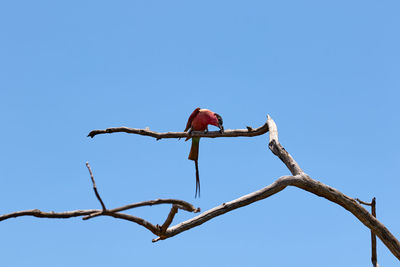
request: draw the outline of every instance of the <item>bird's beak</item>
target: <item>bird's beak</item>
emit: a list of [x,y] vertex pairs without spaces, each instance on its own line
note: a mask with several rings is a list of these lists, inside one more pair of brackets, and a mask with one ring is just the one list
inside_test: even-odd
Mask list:
[[224,129],[223,125],[219,124],[218,126],[220,129],[221,134],[223,131],[224,133]]

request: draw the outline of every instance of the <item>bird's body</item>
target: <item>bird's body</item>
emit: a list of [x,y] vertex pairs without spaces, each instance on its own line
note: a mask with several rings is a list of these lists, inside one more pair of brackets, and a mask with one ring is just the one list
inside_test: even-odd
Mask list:
[[[186,127],[184,131],[189,131],[189,133],[193,131],[208,131],[208,125],[213,125],[219,127],[222,132],[223,130],[223,121],[221,116],[207,109],[196,108],[192,113],[189,118]],[[200,137],[193,137],[192,142],[191,148],[188,159],[195,161],[196,171],[196,189],[195,198],[198,193],[200,197],[200,184],[198,166],[198,161],[199,145]],[[191,138],[189,135],[185,141]]]
[[[192,130],[193,131],[205,131],[208,127],[209,124],[213,125],[218,127],[218,120],[216,116],[215,117],[215,113],[207,109],[197,109],[194,111],[195,115],[192,121],[191,120],[191,125],[189,126]],[[188,124],[187,127],[188,129]]]

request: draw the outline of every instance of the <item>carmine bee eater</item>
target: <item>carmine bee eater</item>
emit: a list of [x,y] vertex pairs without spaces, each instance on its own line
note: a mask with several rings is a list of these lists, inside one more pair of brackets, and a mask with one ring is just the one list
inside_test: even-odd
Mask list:
[[[192,113],[189,118],[186,127],[184,131],[188,131],[189,133],[193,131],[201,131],[208,132],[208,125],[213,125],[220,128],[220,132],[223,132],[224,128],[223,127],[223,121],[221,116],[207,109],[196,108]],[[198,161],[199,145],[200,137],[193,137],[192,142],[191,148],[188,159],[195,161],[196,175],[196,186],[195,197],[200,196],[200,183],[198,165]],[[189,135],[185,141],[189,140],[191,138]]]

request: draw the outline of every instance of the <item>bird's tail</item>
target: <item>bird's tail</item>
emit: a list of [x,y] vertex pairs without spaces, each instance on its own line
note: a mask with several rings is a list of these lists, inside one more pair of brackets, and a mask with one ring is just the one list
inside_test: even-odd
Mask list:
[[198,162],[199,146],[200,137],[195,137],[193,138],[192,139],[192,143],[191,148],[188,159],[192,160],[195,162],[196,176],[196,184],[195,199],[198,195],[200,198],[200,182],[199,173]]
[[198,164],[198,160],[193,161],[195,162],[196,176],[196,184],[195,199],[197,196],[200,197],[200,184],[199,173]]
[[192,137],[192,142],[191,149],[189,154],[188,159],[195,161],[199,160],[198,159],[199,149],[199,144],[200,138],[194,137],[193,139]]

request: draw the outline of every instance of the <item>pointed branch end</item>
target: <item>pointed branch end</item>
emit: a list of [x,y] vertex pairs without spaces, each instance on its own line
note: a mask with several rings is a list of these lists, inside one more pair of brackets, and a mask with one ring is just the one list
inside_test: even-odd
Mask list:
[[157,242],[163,239],[160,237],[156,237],[158,238],[152,239],[152,240],[153,243]]
[[92,138],[97,134],[97,130],[94,130],[90,132],[87,136],[88,137]]

